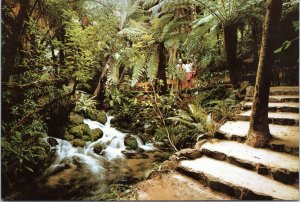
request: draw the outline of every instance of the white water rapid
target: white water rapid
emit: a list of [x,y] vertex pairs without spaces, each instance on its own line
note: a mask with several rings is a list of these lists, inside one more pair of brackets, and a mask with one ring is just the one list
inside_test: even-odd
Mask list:
[[[52,173],[56,169],[63,166],[66,162],[74,160],[74,156],[80,164],[84,164],[92,173],[97,174],[103,174],[106,169],[104,167],[101,160],[111,160],[119,158],[124,158],[124,154],[122,152],[126,150],[124,142],[126,134],[119,131],[111,126],[110,122],[113,116],[108,116],[107,121],[104,125],[96,121],[93,121],[89,119],[84,119],[84,123],[88,125],[91,130],[98,128],[103,131],[103,137],[93,142],[88,142],[84,148],[76,148],[72,146],[72,144],[65,140],[54,138],[58,143],[50,148],[56,152],[56,158],[49,168],[47,172]],[[145,145],[139,137],[135,135],[131,135],[136,138],[139,147],[146,151],[154,151],[155,147],[149,143]],[[101,155],[94,153],[94,146],[98,144],[102,144],[103,148]],[[44,139],[47,141],[48,137]]]

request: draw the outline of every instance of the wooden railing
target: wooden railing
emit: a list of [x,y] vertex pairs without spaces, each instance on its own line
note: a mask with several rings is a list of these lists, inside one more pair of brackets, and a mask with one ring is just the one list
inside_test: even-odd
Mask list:
[[167,82],[168,90],[174,92],[178,92],[179,91],[179,87],[178,89],[179,85],[179,81],[178,80],[174,80],[168,79]]
[[149,82],[141,82],[137,83],[134,87],[134,89],[140,92],[151,92],[152,87]]
[[[146,92],[144,93],[151,92],[152,92],[152,86],[150,82],[140,82],[135,85],[135,86],[131,88],[131,91]],[[168,79],[167,81],[168,91],[178,92],[178,80],[174,80]]]

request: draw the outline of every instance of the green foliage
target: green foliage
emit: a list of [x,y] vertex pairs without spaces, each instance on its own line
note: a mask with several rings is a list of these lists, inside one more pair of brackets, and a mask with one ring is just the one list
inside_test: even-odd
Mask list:
[[216,129],[216,125],[213,121],[210,114],[209,116],[206,111],[202,108],[191,104],[188,105],[189,109],[189,113],[185,113],[187,112],[181,110],[179,111],[177,116],[173,117],[169,117],[168,119],[174,121],[175,123],[178,122],[186,125],[192,128],[196,128],[198,132],[202,134],[206,134],[211,136],[214,135]]
[[147,76],[151,82],[153,80],[157,77],[156,76],[158,68],[158,57],[157,53],[154,52],[149,58],[147,65]]
[[[260,3],[264,1],[260,0],[238,0],[228,1],[230,0],[219,1],[199,0],[199,4],[205,8],[208,15],[210,15],[217,19],[218,21],[223,23],[226,24],[233,24],[237,22],[244,17],[253,9]],[[203,23],[207,21],[208,20],[204,20]]]
[[41,172],[44,167],[48,157],[48,150],[47,146],[41,138],[45,137],[47,129],[45,124],[39,117],[35,117],[35,118],[31,123],[21,127],[19,129],[12,132],[8,133],[9,128],[4,126],[7,125],[2,126],[1,151],[2,167],[2,171],[4,178],[3,180],[7,183],[13,183],[9,185],[14,187],[15,183],[18,179],[22,179],[26,176],[30,178]]
[[[102,41],[101,35],[98,34],[96,27],[92,26],[86,27],[84,30],[79,22],[76,22],[76,15],[74,12],[66,10],[64,13],[64,20],[65,18],[64,24],[66,27],[66,36],[68,40],[64,48],[66,55],[66,64],[68,67],[66,70],[68,74],[72,76],[73,79],[84,84],[85,83],[90,80],[95,73],[95,71],[97,64],[97,59],[96,54],[103,49],[105,45]],[[99,42],[95,43],[93,42],[94,40]]]
[[[199,92],[194,95],[192,103],[183,103],[189,108],[177,109],[182,100],[173,94],[161,96],[155,94],[145,95],[135,95],[121,91],[120,84],[133,85],[142,80],[155,81],[159,64],[158,45],[163,43],[166,51],[168,78],[183,78],[184,74],[176,65],[178,58],[194,60],[197,68],[199,87],[222,82],[226,72],[222,72],[224,64],[222,25],[238,24],[238,58],[242,61],[246,59],[252,60],[257,53],[255,41],[260,41],[263,16],[265,12],[265,2],[261,0],[228,0],[220,1],[198,0],[168,0],[80,1],[48,0],[46,1],[37,1],[37,6],[21,28],[20,33],[16,33],[19,22],[17,14],[12,12],[17,4],[13,1],[6,1],[2,8],[3,16],[2,26],[4,30],[2,40],[4,52],[13,50],[10,39],[14,36],[18,37],[17,50],[13,64],[3,68],[3,73],[8,72],[9,81],[3,82],[2,103],[3,116],[2,131],[2,165],[5,185],[11,183],[12,189],[23,181],[27,176],[39,175],[47,159],[48,149],[41,138],[53,133],[51,122],[57,120],[53,114],[63,117],[67,116],[76,103],[74,111],[105,124],[106,118],[105,114],[96,110],[96,100],[84,92],[60,101],[52,105],[52,101],[78,89],[84,90],[89,93],[94,90],[100,75],[108,76],[106,90],[106,106],[115,110],[114,115],[121,120],[125,120],[129,130],[148,135],[149,139],[175,143],[176,148],[192,147],[199,136],[203,134],[213,134],[218,124],[234,118],[238,105],[235,92],[221,87]],[[71,141],[78,146],[85,146],[85,141],[98,139],[102,135],[100,131],[95,131],[91,134],[86,126],[74,127],[83,123],[83,117],[73,116],[69,127],[73,131],[62,130],[64,138]],[[284,0],[282,20],[287,20],[291,14],[299,9],[298,0]],[[281,53],[291,47],[298,37],[293,39],[283,39],[283,44],[274,53]],[[115,199],[118,195],[113,192],[102,197],[106,199]],[[293,21],[293,26],[296,32],[300,29],[298,21]],[[30,11],[34,2],[30,0],[29,7],[20,6]],[[2,60],[7,62],[7,56],[3,55]],[[63,82],[55,82],[63,78]],[[158,86],[163,83],[158,81]]]
[[197,130],[198,129],[188,127],[185,125],[179,124],[181,125],[173,125],[167,126],[167,128],[157,128],[154,136],[157,141],[164,142],[168,143],[167,130],[168,130],[171,139],[174,144],[175,144],[176,148],[180,149],[184,148],[193,147],[197,140],[197,136],[198,136],[202,133]]
[[229,91],[224,88],[220,87],[207,91],[202,92],[197,95],[196,94],[195,104],[196,106],[200,106],[205,109],[206,112],[212,114],[212,118],[217,122],[222,123],[226,120],[232,120],[235,116],[236,113],[240,106],[238,100],[236,100],[236,91],[229,90]]
[[96,108],[96,106],[97,102],[94,99],[94,97],[89,97],[91,96],[82,91],[80,91],[80,96],[77,102],[76,103],[75,110],[73,111],[78,112],[83,112],[84,114],[88,113],[92,113]]

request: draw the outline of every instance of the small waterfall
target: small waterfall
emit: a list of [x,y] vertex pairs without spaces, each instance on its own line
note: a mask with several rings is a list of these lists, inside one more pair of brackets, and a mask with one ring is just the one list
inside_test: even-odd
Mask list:
[[[105,125],[89,119],[84,119],[84,123],[88,125],[91,130],[98,128],[103,131],[103,136],[99,139],[93,142],[87,142],[84,148],[78,147],[73,147],[71,143],[65,140],[51,137],[43,138],[50,146],[53,159],[52,163],[36,183],[36,190],[34,187],[32,195],[34,199],[51,200],[97,200],[101,199],[104,193],[108,193],[111,188],[114,184],[125,184],[133,182],[144,177],[144,171],[151,167],[156,159],[154,152],[148,153],[142,153],[134,151],[126,151],[125,138],[128,134],[119,131],[111,126],[110,122],[113,117],[108,115]],[[142,148],[145,151],[154,151],[157,149],[151,144],[143,144],[142,140],[137,135],[130,135],[137,140],[138,147]]]
[[142,148],[144,151],[154,151],[156,149],[153,145],[152,143],[148,143],[144,145],[141,139],[136,135],[131,135],[136,138],[138,145],[138,147]]
[[90,129],[100,128],[103,132],[103,137],[92,143],[88,145],[85,149],[88,155],[92,153],[97,156],[101,156],[99,155],[94,153],[93,149],[96,144],[100,144],[104,146],[104,156],[106,157],[110,160],[117,158],[123,158],[122,150],[123,151],[125,150],[125,146],[124,142],[126,134],[119,131],[114,128],[112,128],[110,124],[110,120],[114,117],[108,115],[107,120],[107,121],[105,125],[98,123],[100,122],[93,121],[89,119],[85,119],[84,122],[86,124],[90,127]]
[[[67,160],[67,159],[71,159],[74,157],[78,157],[78,158],[82,164],[85,164],[89,168],[92,173],[96,174],[100,173],[105,170],[99,163],[99,159],[93,158],[92,156],[86,155],[84,153],[81,148],[74,148],[68,141],[59,139],[57,138],[53,138],[57,141],[57,145],[51,147],[51,150],[55,150],[56,154],[57,155],[55,160],[49,168],[48,167],[47,173],[51,173],[57,169],[58,168],[64,165]],[[48,138],[45,138],[46,142]]]
[[[104,125],[96,121],[93,121],[89,119],[84,119],[84,123],[88,125],[91,130],[99,128],[103,131],[103,137],[93,142],[87,142],[85,148],[76,148],[72,146],[72,144],[65,140],[54,138],[58,143],[50,148],[55,151],[57,155],[55,160],[49,168],[47,172],[53,172],[57,168],[63,165],[67,159],[71,159],[75,157],[80,160],[80,163],[84,164],[92,173],[97,174],[105,173],[106,169],[102,165],[101,160],[106,159],[110,161],[114,159],[120,158],[124,158],[124,154],[122,152],[126,150],[124,142],[126,134],[121,132],[114,128],[112,128],[110,122],[113,116],[108,116],[107,121]],[[139,147],[146,151],[154,151],[155,147],[151,144],[143,144],[142,140],[136,135],[131,135],[136,138]],[[101,155],[94,153],[94,147],[98,144],[102,144],[103,148]],[[48,137],[44,139],[47,141]]]

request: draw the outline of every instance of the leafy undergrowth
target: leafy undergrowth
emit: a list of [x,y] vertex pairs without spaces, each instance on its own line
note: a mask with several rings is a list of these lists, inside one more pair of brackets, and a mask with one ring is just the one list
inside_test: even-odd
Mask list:
[[174,150],[173,145],[178,149],[193,147],[199,137],[206,136],[213,136],[218,127],[226,121],[234,119],[236,113],[239,108],[238,100],[236,98],[237,91],[220,86],[211,90],[201,91],[197,91],[191,94],[184,94],[179,96],[178,94],[161,95],[151,94],[141,94],[123,93],[117,90],[111,91],[108,97],[109,103],[112,110],[110,112],[116,117],[113,122],[116,127],[123,128],[138,134],[144,142],[158,142],[163,143],[169,149]]

